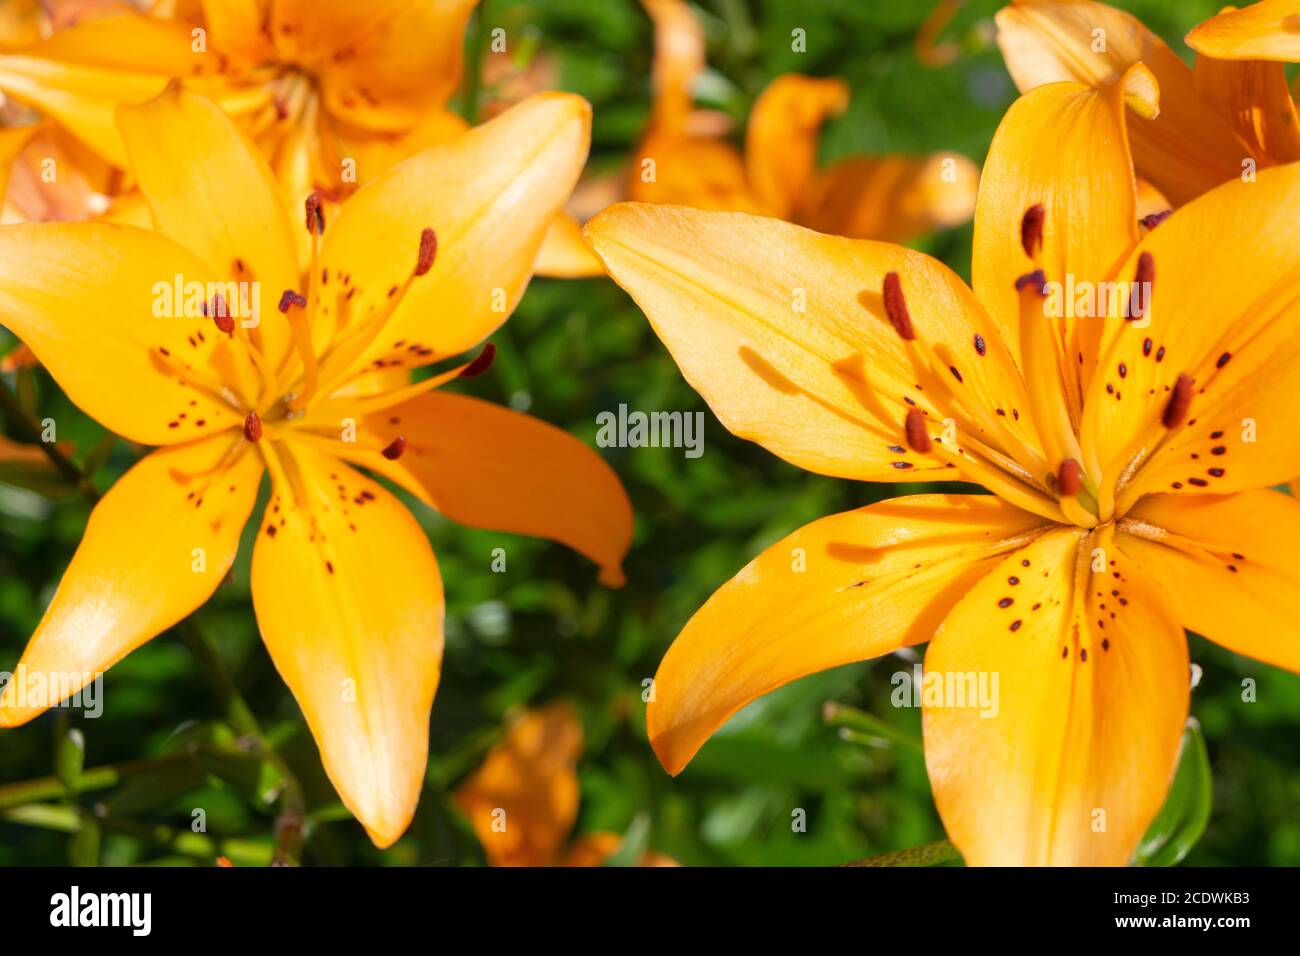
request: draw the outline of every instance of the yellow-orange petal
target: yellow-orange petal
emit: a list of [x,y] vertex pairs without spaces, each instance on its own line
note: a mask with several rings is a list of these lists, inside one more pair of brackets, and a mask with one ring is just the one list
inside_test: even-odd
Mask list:
[[253,603],[262,637],[278,670],[296,698],[317,743],[326,772],[345,806],[358,818],[377,847],[389,846],[402,835],[415,812],[426,770],[429,715],[440,676],[444,607],[438,566],[423,531],[408,510],[381,485],[309,446],[279,442],[268,445],[273,492],[257,536],[251,574]]
[[268,7],[267,0],[201,0],[202,23],[207,33],[207,41],[212,51],[224,56],[232,72],[249,70],[274,60],[275,49],[263,25]]
[[2,203],[7,192],[11,169],[13,164],[35,134],[41,129],[40,125],[33,125],[0,129],[0,203]]
[[1131,14],[1099,2],[1019,2],[998,12],[998,40],[1011,74],[1022,92],[1047,83],[1070,80],[1096,87],[1117,83],[1133,65],[1140,62],[1153,73],[1160,87],[1160,114],[1153,119],[1133,118],[1129,130],[1136,169],[1178,205],[1241,173],[1244,146],[1237,140],[1227,119],[1198,97],[1192,72],[1175,52]]
[[1263,163],[1287,163],[1300,159],[1300,124],[1287,80],[1284,64],[1275,62],[1218,60],[1202,55],[1197,58],[1195,72],[1198,95],[1229,119],[1250,154]]
[[[1300,200],[1300,166],[1292,164],[1261,171],[1256,182],[1228,182],[1179,210],[1148,234],[1119,271],[1119,277],[1132,281],[1142,256],[1149,256],[1155,273],[1144,318],[1130,322],[1115,317],[1106,322],[1101,363],[1082,419],[1081,438],[1086,452],[1122,484],[1117,501],[1132,503],[1142,492],[1225,493],[1278,484],[1300,474],[1300,437],[1291,407],[1300,370],[1300,341],[1295,334],[1300,308],[1291,290],[1297,265],[1290,247],[1294,224],[1290,211]],[[1162,422],[1178,379],[1185,374],[1194,382],[1182,424],[1170,435]]]
[[652,204],[624,203],[610,208],[587,224],[586,236],[614,280],[634,297],[686,376],[729,430],[808,470],[841,477],[894,481],[941,477],[952,473],[940,458],[904,448],[903,423],[911,406],[936,416],[902,341],[888,318],[883,292],[887,275],[898,273],[917,339],[932,355],[946,355],[939,372],[969,407],[1028,441],[1025,392],[1009,352],[969,291],[951,271],[933,259],[898,246],[826,236],[773,219]]
[[785,74],[773,80],[755,100],[746,131],[745,160],[749,183],[755,194],[777,217],[788,218],[800,193],[814,172],[822,125],[829,118],[843,113],[849,104],[849,88],[841,79]]
[[[355,412],[359,443],[384,448],[399,434],[407,440],[403,455],[391,461],[374,452],[357,452],[351,442],[330,443],[337,454],[384,474],[448,517],[461,524],[556,540],[582,553],[601,566],[600,581],[609,586],[621,586],[625,579],[620,566],[632,539],[633,517],[630,502],[616,474],[595,451],[573,436],[538,419],[473,397],[445,392],[429,392],[377,412]],[[346,399],[330,403],[347,416]]]
[[561,212],[554,217],[545,235],[534,266],[535,274],[556,278],[582,278],[604,275],[604,269],[600,261],[587,246],[582,235],[582,226],[569,214]]
[[939,229],[954,227],[969,221],[975,210],[980,173],[975,163],[961,154],[939,152],[924,156],[891,155],[878,157],[853,157],[833,164],[811,177],[797,198],[789,219],[816,231],[855,238],[903,242]]
[[116,117],[138,183],[149,204],[157,230],[208,261],[213,274],[240,284],[242,327],[247,329],[272,367],[277,367],[291,348],[290,328],[276,307],[283,292],[301,285],[296,243],[277,182],[262,155],[233,121],[212,101],[172,85],[157,98],[136,106],[120,106]]
[[578,815],[579,789],[576,765],[583,748],[583,729],[572,707],[562,701],[517,716],[509,725],[502,740],[493,746],[482,763],[455,791],[454,799],[468,818],[491,866],[545,866],[555,863]]
[[1238,9],[1228,6],[1223,11],[1200,24],[1186,35],[1186,43],[1199,53],[1224,60],[1264,60],[1288,62],[1300,62],[1300,3],[1295,0],[1261,0]]
[[129,227],[97,223],[62,224],[24,224],[0,227],[0,315],[5,325],[27,344],[73,402],[108,428],[139,443],[162,445],[192,440],[241,423],[243,416],[205,383],[218,386],[234,359],[224,336],[216,334],[212,321],[186,312],[198,310],[203,298],[191,299],[183,284],[177,297],[175,275],[204,287],[212,278],[204,261],[163,236]]
[[1153,495],[1137,503],[1120,527],[1119,546],[1156,579],[1167,592],[1180,621],[1190,629],[1234,651],[1300,673],[1300,643],[1295,636],[1295,621],[1300,618],[1300,574],[1295,561],[1295,542],[1300,539],[1300,503],[1290,496],[1267,489],[1226,496],[1187,496]]
[[459,84],[466,23],[478,0],[427,0],[413,3],[408,0],[273,0],[268,29],[281,57],[314,70],[327,111],[346,122],[379,132],[397,132],[415,125],[426,110],[442,107]]
[[355,164],[355,183],[364,184],[385,173],[400,162],[429,148],[453,141],[470,127],[459,115],[444,109],[431,109],[423,114],[415,125],[398,133],[376,133],[332,119],[330,126],[337,139],[337,162],[334,168],[327,171],[332,181],[342,176],[342,159],[352,160]]
[[[144,458],[119,479],[91,513],[85,534],[17,668],[5,668],[28,680],[11,683],[0,696],[0,726],[16,726],[33,718],[58,701],[22,696],[40,683],[62,685],[61,696],[70,695],[132,651],[200,607],[218,587],[234,561],[242,530],[256,502],[263,464],[257,454],[228,455],[241,441],[231,433],[156,451]],[[129,541],[129,560],[122,550]]]
[[1162,804],[1174,770],[1189,697],[1189,663],[1185,637],[1158,587],[1104,535],[1087,537],[1080,532],[1060,528],[1008,556],[957,603],[928,648],[921,691],[926,762],[937,808],[950,838],[969,865],[1123,865]]
[[767,548],[710,598],[679,634],[659,666],[647,712],[647,729],[652,747],[668,773],[679,774],[712,733],[745,704],[799,677],[929,640],[954,603],[990,570],[1000,556],[1043,530],[1043,520],[1005,504],[994,496],[928,495],[896,499],[817,520]]
[[[1127,146],[1125,111],[1121,87],[1096,90],[1080,84],[1061,82],[1036,88],[1017,99],[1000,123],[983,170],[976,211],[971,285],[1021,361],[1019,277],[1041,266],[1047,280],[1065,289],[1070,282],[1092,284],[1108,281],[1138,241],[1135,177]],[[1055,375],[1076,409],[1095,365],[1101,319],[1097,314],[1072,317],[1073,309],[1060,308],[1061,317],[1043,318],[1057,325],[1066,362],[1056,369],[1022,368],[1026,375]],[[1023,247],[1021,225],[1028,210],[1036,205],[1044,208],[1041,248],[1036,264]]]
[[320,263],[333,276],[350,276],[346,294],[338,282],[330,286],[341,308],[344,293],[353,317],[389,305],[389,290],[405,282],[415,266],[423,229],[432,228],[437,235],[437,259],[430,272],[416,279],[378,338],[353,364],[354,369],[404,352],[395,342],[419,343],[441,358],[460,353],[477,344],[504,322],[519,300],[532,274],[532,267],[550,222],[569,196],[585,161],[589,141],[590,105],[571,94],[543,93],[532,97],[498,117],[441,146],[432,148],[398,165],[357,192],[326,231]]
[[113,120],[115,107],[122,102],[138,103],[158,95],[171,77],[188,76],[210,67],[212,60],[193,50],[190,28],[181,22],[133,14],[92,20],[59,32],[33,46],[0,52],[0,90],[54,118],[107,160],[122,168],[126,165],[126,153]]
[[701,209],[766,213],[771,212],[754,194],[748,183],[744,162],[738,150],[725,140],[702,136],[669,134],[654,126],[645,137],[635,153],[626,188],[627,197],[633,201],[678,204]]

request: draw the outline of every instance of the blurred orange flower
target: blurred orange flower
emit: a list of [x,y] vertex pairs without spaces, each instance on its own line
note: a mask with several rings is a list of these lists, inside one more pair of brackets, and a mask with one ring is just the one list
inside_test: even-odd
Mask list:
[[[492,866],[600,866],[618,851],[624,838],[617,833],[597,832],[568,840],[577,817],[580,796],[576,765],[583,749],[582,727],[572,708],[563,701],[519,715],[509,723],[503,739],[492,748],[479,768],[456,790],[455,800],[466,815]],[[648,850],[641,859],[641,866],[676,866],[675,860]]]
[[749,117],[743,156],[694,106],[691,90],[706,61],[702,25],[683,0],[642,0],[655,23],[654,101],[649,129],[634,156],[627,196],[636,201],[683,204],[702,209],[743,211],[778,217],[825,233],[899,241],[969,221],[974,208],[979,170],[966,156],[945,152],[922,156],[853,157],[819,170],[816,163],[821,127],[827,118],[846,111],[850,92],[843,81],[788,74],[777,77],[758,98]]

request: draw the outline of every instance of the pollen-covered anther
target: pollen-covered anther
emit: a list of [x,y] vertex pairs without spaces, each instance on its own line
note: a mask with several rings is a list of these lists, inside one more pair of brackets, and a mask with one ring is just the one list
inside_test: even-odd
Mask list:
[[291,289],[285,289],[282,295],[278,305],[279,312],[287,314],[291,306],[296,306],[300,308],[305,308],[307,304],[306,298],[297,292]]
[[261,439],[263,431],[260,418],[255,411],[250,411],[246,417],[243,428],[245,437],[249,442],[255,443]]
[[1047,282],[1045,274],[1041,268],[1017,277],[1015,281],[1015,287],[1018,293],[1028,288],[1044,299],[1047,295]]
[[381,452],[384,458],[394,461],[400,458],[406,449],[407,442],[404,436],[399,435],[387,446]]
[[899,275],[891,271],[885,275],[883,285],[883,301],[888,319],[899,336],[906,341],[912,341],[916,337],[904,296]]
[[1021,242],[1026,256],[1032,259],[1043,249],[1043,231],[1045,216],[1045,207],[1041,204],[1035,204],[1025,212],[1021,225]]
[[322,201],[318,194],[312,192],[305,201],[305,224],[308,232],[322,236],[325,229],[325,219]]
[[1057,477],[1057,488],[1061,497],[1073,497],[1078,493],[1082,485],[1081,467],[1078,461],[1074,459],[1066,459],[1060,465]]
[[913,407],[908,410],[905,421],[905,432],[908,445],[912,450],[922,454],[930,452],[932,447],[932,441],[925,427],[924,415],[919,408]]
[[432,267],[436,258],[437,246],[436,232],[431,228],[424,228],[421,233],[419,249],[414,275],[421,276],[427,273]]
[[1185,373],[1180,373],[1162,415],[1162,424],[1169,429],[1177,428],[1185,421],[1190,407],[1195,380]]
[[482,374],[489,369],[493,363],[496,349],[493,343],[487,342],[483,347],[479,354],[461,370],[458,377],[465,378],[471,378]]
[[1142,252],[1138,259],[1133,286],[1131,287],[1127,320],[1144,319],[1150,309],[1153,284],[1155,276],[1155,267],[1154,258],[1150,252]]

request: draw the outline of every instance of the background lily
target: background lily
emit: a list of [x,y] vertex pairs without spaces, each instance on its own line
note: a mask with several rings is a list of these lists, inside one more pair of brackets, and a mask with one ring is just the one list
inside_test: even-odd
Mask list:
[[[92,513],[86,534],[20,663],[29,671],[99,673],[206,602],[231,566],[265,469],[272,493],[258,525],[251,572],[254,609],[266,648],[300,704],[338,794],[380,847],[396,841],[414,813],[425,769],[429,712],[440,674],[443,604],[437,562],[415,519],[391,492],[345,462],[370,468],[458,522],[558,539],[598,562],[604,582],[617,585],[631,533],[631,509],[614,473],[579,440],[538,421],[475,399],[432,390],[452,377],[483,371],[491,353],[409,386],[407,372],[471,349],[505,320],[525,290],[546,226],[567,197],[587,155],[590,109],[582,98],[542,94],[445,146],[423,152],[357,192],[328,227],[317,201],[307,207],[310,257],[303,262],[277,184],[261,154],[215,103],[174,86],[152,101],[118,110],[120,133],[157,230],[102,223],[32,224],[0,228],[0,312],[74,402],[113,431],[142,444],[161,446],[123,476]],[[250,283],[204,299],[200,309],[159,316],[157,295],[179,276],[187,282]],[[12,686],[0,698],[0,726],[17,726],[45,709],[19,701]],[[243,324],[249,307],[260,308],[260,323]]]
[[[678,774],[715,730],[748,702],[798,677],[929,641],[926,668],[937,675],[999,675],[997,716],[949,702],[924,709],[925,757],[936,804],[951,839],[970,864],[1122,864],[1161,804],[1174,767],[1190,694],[1185,626],[1240,653],[1300,671],[1294,554],[1300,503],[1265,489],[1300,470],[1300,446],[1286,408],[1300,377],[1300,349],[1291,330],[1300,313],[1287,292],[1300,166],[1264,171],[1256,183],[1231,182],[1194,201],[1141,239],[1123,103],[1152,116],[1156,84],[1140,66],[1109,87],[1051,83],[1020,97],[1002,121],[984,169],[976,215],[972,293],[945,265],[898,246],[825,236],[763,217],[639,204],[617,205],[588,224],[588,237],[613,277],[639,304],[687,378],[731,431],[812,472],[873,482],[962,477],[994,493],[907,496],[815,521],[764,551],[697,611],[658,668],[647,716],[649,739],[665,769]],[[1043,293],[1065,280],[1153,282],[1149,301],[1108,294],[1102,312],[1051,319]]]
[[[583,752],[583,728],[573,708],[562,700],[540,709],[519,714],[509,721],[502,739],[490,749],[482,764],[457,788],[454,799],[466,815],[491,866],[600,866],[619,852],[624,836],[601,830],[569,840],[578,814],[580,794],[576,765]],[[641,866],[676,866],[675,861],[651,850],[641,854]]]
[[[1053,0],[1020,0],[997,13],[998,39],[1009,71],[1022,92],[1052,81],[1072,80],[1098,86],[1116,83],[1138,61],[1153,73],[1160,87],[1160,108],[1157,117],[1136,117],[1129,128],[1136,172],[1167,198],[1166,206],[1183,204],[1210,189],[1253,170],[1300,160],[1300,124],[1281,63],[1266,62],[1279,57],[1227,55],[1233,47],[1211,40],[1214,28],[1192,30],[1187,42],[1200,53],[1193,70],[1154,33],[1133,15],[1102,3]],[[1160,200],[1151,198],[1145,212],[1159,212]],[[1247,23],[1267,23],[1267,18],[1252,16]],[[1251,52],[1250,46],[1238,46],[1240,52]]]
[[[332,203],[412,154],[459,136],[468,124],[446,106],[461,79],[465,25],[479,0],[431,0],[422,3],[276,0],[158,0],[146,14],[125,3],[104,3],[53,22],[54,35],[36,42],[13,45],[0,54],[0,90],[43,113],[92,151],[94,157],[76,156],[68,172],[88,167],[98,174],[99,194],[56,215],[28,215],[31,219],[83,218],[120,185],[102,170],[126,169],[124,146],[112,118],[119,103],[137,103],[157,94],[167,82],[178,79],[221,104],[264,152],[293,210],[313,191]],[[588,262],[575,223],[561,211],[540,253],[539,272],[560,276],[591,274],[571,264]],[[147,227],[147,211],[139,196],[130,192],[116,201],[110,218]],[[0,164],[11,158],[26,144],[0,142]]]
[[[121,4],[115,12],[62,30],[31,46],[8,50],[0,59],[0,89],[54,118],[119,169],[128,166],[123,142],[112,119],[119,103],[138,103],[157,94],[175,78],[219,102],[257,142],[297,203],[314,189],[339,197],[418,149],[443,141],[461,131],[465,124],[445,108],[459,80],[464,26],[477,0],[441,0],[429,3],[304,3],[299,0],[217,0],[203,3],[163,0],[146,15]],[[353,159],[355,177],[345,177],[344,158]]]
[[968,158],[954,153],[911,156],[852,157],[819,171],[816,164],[821,128],[827,118],[844,112],[850,99],[846,83],[786,73],[772,81],[755,102],[747,125],[744,156],[714,129],[707,116],[694,109],[692,89],[705,66],[705,41],[700,22],[683,0],[643,0],[655,23],[654,101],[649,129],[634,155],[628,183],[628,199],[688,205],[696,208],[753,212],[785,219],[825,232],[852,236],[900,240],[967,222],[973,212],[978,170]]

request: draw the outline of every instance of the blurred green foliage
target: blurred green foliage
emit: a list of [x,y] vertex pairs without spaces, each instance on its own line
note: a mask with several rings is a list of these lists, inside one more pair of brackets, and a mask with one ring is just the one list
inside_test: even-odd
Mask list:
[[[663,773],[645,741],[642,686],[689,615],[760,549],[812,519],[922,487],[857,484],[809,475],[726,433],[683,379],[637,309],[611,281],[535,281],[513,319],[496,337],[498,364],[466,390],[560,424],[594,445],[597,412],[618,407],[706,412],[705,454],[691,461],[674,449],[610,449],[606,453],[631,494],[638,520],[625,589],[603,590],[587,562],[556,544],[460,528],[415,505],[434,545],[447,589],[447,641],[442,682],[433,711],[428,784],[415,822],[402,842],[381,854],[337,803],[296,706],[260,645],[248,595],[248,540],[231,579],[197,616],[265,731],[303,782],[309,812],[305,862],[459,865],[482,862],[476,840],[450,804],[449,790],[480,761],[508,710],[566,696],[580,709],[586,732],[579,831],[641,829],[649,845],[687,864],[835,864],[942,839],[920,751],[919,712],[890,707],[891,674],[910,665],[895,657],[809,677],[762,699],[732,719],[677,780]],[[115,667],[106,677],[104,717],[50,713],[24,728],[0,732],[0,864],[207,862],[219,851],[241,865],[269,860],[277,770],[243,751],[188,646],[173,633],[156,639]],[[1015,92],[992,38],[995,1],[971,0],[944,33],[961,44],[961,58],[944,69],[926,69],[913,56],[913,36],[932,5],[928,0],[699,0],[709,40],[710,70],[698,87],[701,102],[743,121],[757,92],[781,71],[843,76],[853,87],[852,109],[827,128],[824,160],[864,152],[958,149],[979,161]],[[1205,671],[1191,708],[1203,727],[1213,773],[1213,811],[1207,831],[1185,862],[1203,864],[1297,864],[1300,856],[1300,678],[1239,657],[1193,637],[1192,657]],[[558,71],[558,86],[586,95],[596,108],[591,173],[613,171],[625,162],[647,119],[652,38],[648,20],[635,0],[486,0],[466,39],[471,63],[481,60],[488,29],[505,27],[513,57],[547,56]],[[54,503],[31,491],[0,484],[0,667],[12,666],[51,596],[85,525],[88,507],[74,496]],[[1216,11],[1218,0],[1120,0],[1176,46],[1189,25]],[[83,458],[105,437],[41,372],[35,383],[40,417],[52,416]],[[920,244],[968,277],[971,230],[966,226]],[[831,727],[822,717],[826,701],[837,701],[873,716],[888,733]],[[54,776],[57,756],[84,792],[66,797],[43,781],[36,806],[13,783]],[[141,452],[119,441],[95,477],[106,488]],[[69,724],[84,737],[84,770],[68,747]],[[507,549],[508,573],[491,573],[491,551]],[[190,832],[195,807],[206,811],[206,840]],[[807,54],[791,53],[790,30],[807,31]],[[795,810],[806,810],[807,832],[792,832]],[[1255,702],[1241,700],[1245,679],[1257,682]],[[470,84],[472,99],[493,92]]]

